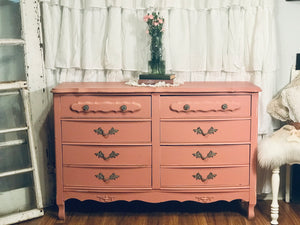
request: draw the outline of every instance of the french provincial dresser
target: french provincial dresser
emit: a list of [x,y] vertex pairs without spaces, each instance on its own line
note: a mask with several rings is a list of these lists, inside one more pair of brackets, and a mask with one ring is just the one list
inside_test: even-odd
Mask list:
[[257,107],[259,87],[247,82],[188,82],[178,87],[133,87],[122,83],[109,82],[105,83],[63,83],[53,89],[54,103],[56,158],[57,204],[59,209],[58,218],[65,219],[65,201],[71,198],[104,202],[123,200],[129,201],[138,200],[149,202],[159,202],[172,200],[183,201],[194,201],[206,203],[222,200],[230,201],[237,199],[249,202],[248,217],[253,219],[256,200],[256,159],[257,137]]

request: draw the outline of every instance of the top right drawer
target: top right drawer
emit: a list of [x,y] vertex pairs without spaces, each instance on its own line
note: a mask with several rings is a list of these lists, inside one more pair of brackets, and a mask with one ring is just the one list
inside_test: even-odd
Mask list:
[[161,96],[160,100],[160,104],[161,118],[217,118],[215,117],[224,118],[232,118],[249,117],[251,113],[251,95],[224,95],[194,96],[196,95],[190,96]]

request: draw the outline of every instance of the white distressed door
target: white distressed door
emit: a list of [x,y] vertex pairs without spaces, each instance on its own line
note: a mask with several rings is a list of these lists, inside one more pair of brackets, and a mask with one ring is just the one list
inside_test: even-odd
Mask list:
[[32,79],[29,68],[35,63],[33,57],[30,57],[31,53],[27,54],[29,48],[30,42],[27,41],[30,36],[30,31],[32,36],[37,36],[39,33],[32,33],[27,27],[28,21],[26,21],[28,3],[34,2],[30,0],[0,0],[0,225],[14,223],[43,215],[41,189],[37,164],[36,151],[31,119],[32,115],[30,111],[31,105],[29,101],[29,94],[28,85],[29,77]]

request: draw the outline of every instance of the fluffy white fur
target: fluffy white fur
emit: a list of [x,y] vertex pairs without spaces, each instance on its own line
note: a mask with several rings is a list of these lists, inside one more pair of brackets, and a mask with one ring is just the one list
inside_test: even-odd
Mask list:
[[296,130],[293,126],[287,125],[278,130],[271,135],[265,138],[259,143],[258,148],[258,161],[261,167],[269,168],[273,169],[287,163],[296,163],[296,162],[300,163],[300,130]]

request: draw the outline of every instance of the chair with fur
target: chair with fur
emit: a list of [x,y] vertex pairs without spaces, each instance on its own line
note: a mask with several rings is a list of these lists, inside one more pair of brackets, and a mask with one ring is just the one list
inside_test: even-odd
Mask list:
[[285,125],[271,135],[263,139],[258,146],[258,161],[261,167],[272,169],[272,195],[273,199],[271,205],[271,224],[278,224],[279,210],[278,199],[278,195],[280,179],[280,166],[287,164],[300,164],[300,100],[300,73],[268,104],[268,111],[272,117],[287,123],[287,125]]

